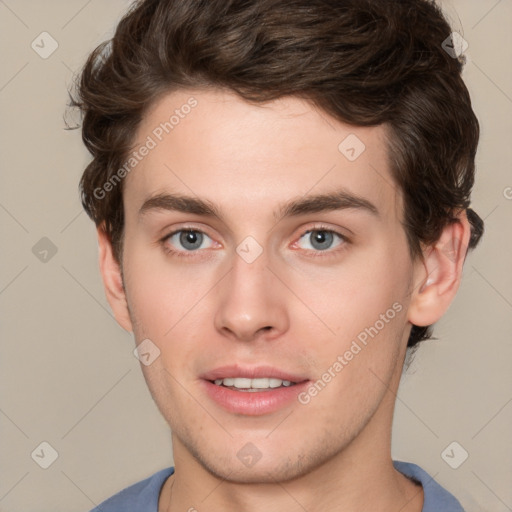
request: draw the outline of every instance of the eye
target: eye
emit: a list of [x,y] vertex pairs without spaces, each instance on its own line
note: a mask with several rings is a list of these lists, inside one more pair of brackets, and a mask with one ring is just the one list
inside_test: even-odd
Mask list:
[[[345,236],[330,229],[322,228],[320,227],[315,229],[309,230],[302,235],[299,240],[304,239],[307,245],[309,242],[309,248],[306,244],[306,247],[302,246],[302,248],[309,250],[324,252],[335,247],[341,246],[343,242],[347,242],[348,240]],[[333,245],[336,241],[336,237],[339,240],[337,244]]]
[[[162,241],[169,252],[195,252],[199,249],[209,248],[204,246],[208,239],[212,241],[210,237],[203,232],[198,230],[186,229],[180,229],[182,230],[177,230],[165,236]],[[177,251],[168,247],[171,245],[178,248]]]
[[[195,229],[187,228],[183,228],[172,232],[160,239],[165,251],[178,256],[185,256],[199,252],[199,249],[205,249],[214,247],[214,242],[205,232]],[[338,251],[332,249],[344,245],[349,242],[348,238],[340,233],[322,226],[306,231],[294,245],[298,245],[300,248],[319,253],[324,252],[334,253]]]

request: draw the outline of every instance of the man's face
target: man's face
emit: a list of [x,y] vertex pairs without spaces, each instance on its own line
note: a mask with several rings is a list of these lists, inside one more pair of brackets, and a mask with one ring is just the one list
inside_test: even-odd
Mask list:
[[[143,370],[152,395],[172,429],[175,453],[190,454],[213,474],[236,481],[268,481],[289,479],[306,473],[340,453],[365,432],[373,432],[367,443],[369,450],[385,444],[395,398],[387,389],[399,380],[410,325],[407,314],[414,268],[401,222],[402,203],[388,166],[384,127],[360,128],[340,123],[299,98],[286,98],[264,105],[252,106],[229,92],[193,90],[170,93],[154,105],[140,124],[134,149],[146,144],[150,149],[126,178],[124,193],[125,229],[123,265],[127,303],[137,343],[149,338],[161,354]],[[172,201],[148,202],[153,197],[167,195],[185,196],[214,205],[216,215],[168,209]],[[360,198],[321,210],[312,206],[314,196],[342,193]],[[177,108],[179,112],[167,134],[161,124],[169,121]],[[282,209],[293,201],[306,202],[303,208]],[[158,353],[152,344],[148,353]]]

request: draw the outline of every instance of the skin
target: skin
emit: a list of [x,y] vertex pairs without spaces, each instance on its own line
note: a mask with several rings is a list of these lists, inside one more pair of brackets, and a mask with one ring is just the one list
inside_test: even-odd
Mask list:
[[[438,242],[424,251],[424,260],[411,261],[402,222],[402,197],[393,182],[387,160],[386,127],[353,127],[337,121],[300,98],[288,97],[255,106],[225,90],[179,90],[161,97],[144,116],[135,137],[138,148],[161,122],[193,96],[199,104],[124,178],[125,233],[122,272],[101,225],[98,229],[101,271],[108,300],[121,327],[134,333],[137,344],[148,337],[160,350],[160,357],[142,369],[153,397],[172,430],[175,474],[167,480],[160,494],[159,510],[248,511],[382,511],[421,512],[424,497],[422,488],[393,468],[390,449],[393,411],[411,325],[428,325],[437,321],[448,308],[458,289],[470,231],[465,212],[458,214],[459,221],[445,228]],[[396,302],[402,309],[308,404],[294,402],[275,413],[252,416],[226,412],[203,392],[199,374],[226,364],[269,365],[317,381],[366,327],[372,326]],[[272,215],[282,203],[308,195],[333,191],[342,187],[374,203],[380,216],[355,208],[277,219]],[[163,192],[185,194],[212,201],[223,215],[219,218],[159,209],[138,214],[147,197]],[[202,246],[194,252],[180,244],[179,236],[163,239],[171,231],[186,227],[205,232]],[[354,134],[365,143],[366,150],[352,163],[337,148],[348,134]],[[320,250],[308,232],[320,225],[346,236],[349,242],[334,236],[330,247]],[[247,236],[253,236],[264,252],[250,264],[236,253],[236,248]],[[250,441],[263,456],[255,465],[246,468],[236,453]],[[184,258],[165,251],[166,247],[185,254]]]

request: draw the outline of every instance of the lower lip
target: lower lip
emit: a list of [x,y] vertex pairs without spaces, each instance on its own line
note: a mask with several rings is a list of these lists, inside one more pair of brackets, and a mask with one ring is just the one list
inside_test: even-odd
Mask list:
[[275,388],[267,391],[259,391],[255,392],[245,391],[236,391],[226,387],[217,385],[207,380],[203,380],[206,392],[210,398],[223,408],[232,413],[256,416],[267,414],[274,412],[297,400],[297,395],[307,387],[309,381],[305,381],[292,386]]

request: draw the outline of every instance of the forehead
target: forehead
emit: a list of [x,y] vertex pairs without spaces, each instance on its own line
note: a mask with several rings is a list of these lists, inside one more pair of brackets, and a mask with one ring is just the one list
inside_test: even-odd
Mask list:
[[233,93],[214,89],[210,90],[188,89],[168,93],[155,102],[146,113],[137,130],[134,150],[139,152],[137,163],[127,175],[124,192],[125,209],[138,209],[150,196],[167,192],[198,196],[237,213],[250,210],[256,213],[273,203],[278,204],[291,198],[311,193],[320,194],[342,187],[350,192],[367,198],[385,214],[396,214],[398,195],[389,170],[386,140],[387,133],[384,126],[368,127],[350,126],[335,119],[306,101],[296,97],[286,97],[263,104],[251,104]]

